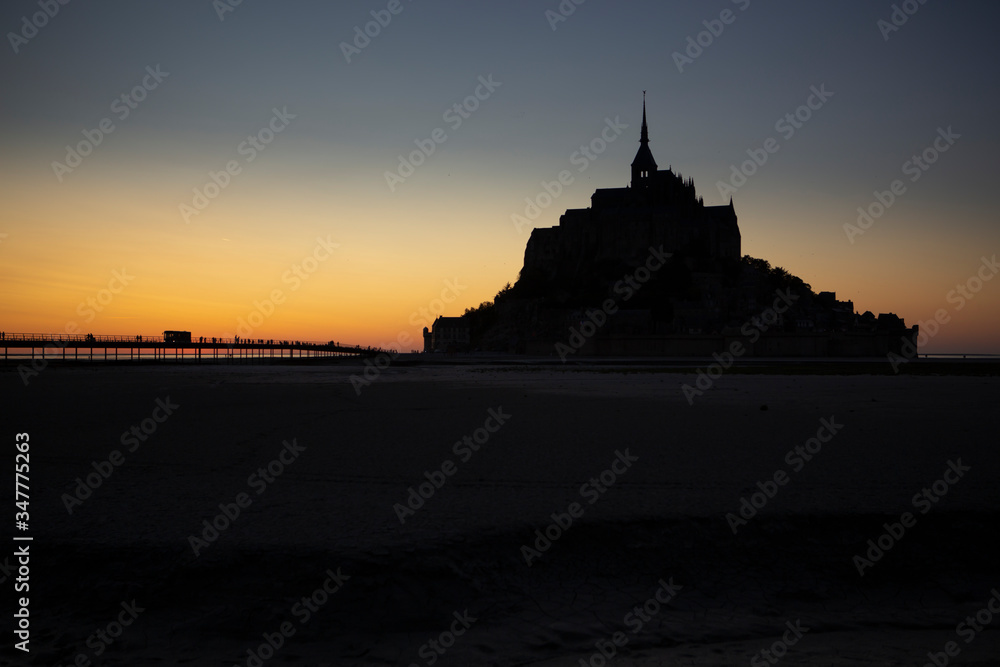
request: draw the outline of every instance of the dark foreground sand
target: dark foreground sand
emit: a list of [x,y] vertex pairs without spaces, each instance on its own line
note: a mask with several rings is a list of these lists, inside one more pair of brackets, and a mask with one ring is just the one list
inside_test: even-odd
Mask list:
[[[31,445],[31,654],[15,651],[10,633],[0,660],[3,664],[210,665],[603,665],[598,643],[622,666],[772,664],[759,652],[774,647],[782,665],[923,665],[951,641],[960,652],[949,665],[995,665],[1000,655],[1000,617],[986,606],[1000,584],[1000,456],[997,445],[1000,381],[997,377],[725,376],[690,406],[679,389],[692,375],[602,370],[392,367],[357,394],[348,379],[357,367],[154,367],[48,368],[25,388],[11,368],[0,372],[4,431],[13,468],[13,433],[29,432]],[[726,517],[778,471],[785,481],[734,536]],[[915,519],[861,577],[855,561],[906,511]],[[125,460],[68,513],[68,494],[117,449]],[[402,524],[398,512],[427,473],[444,483]],[[576,501],[579,515],[550,546],[534,541]],[[818,433],[829,441],[808,461],[785,456]],[[144,441],[121,435],[154,415],[165,418]],[[487,426],[495,429],[477,451],[455,443]],[[913,497],[945,477],[938,500],[914,504]],[[242,495],[246,505],[234,521],[218,515]],[[981,631],[960,623],[980,612]],[[539,547],[529,567],[521,546]],[[16,606],[7,576],[5,610]],[[172,415],[154,409],[169,398]],[[214,517],[223,530],[203,532]],[[191,536],[204,539],[195,556]]]

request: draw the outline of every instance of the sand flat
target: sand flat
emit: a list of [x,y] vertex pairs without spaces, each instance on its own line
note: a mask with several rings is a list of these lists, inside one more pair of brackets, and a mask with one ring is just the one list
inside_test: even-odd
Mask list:
[[[271,660],[323,664],[427,664],[419,648],[443,631],[452,612],[468,608],[480,620],[442,656],[440,664],[573,664],[593,651],[595,642],[621,629],[629,606],[647,599],[660,579],[673,577],[686,588],[627,645],[620,664],[730,664],[771,644],[787,619],[802,618],[812,629],[783,664],[892,664],[916,661],[942,646],[965,615],[983,605],[1000,579],[988,550],[997,542],[1000,478],[994,415],[1000,384],[995,377],[725,375],[690,406],[680,389],[693,374],[616,372],[605,368],[482,367],[390,367],[358,395],[351,386],[352,366],[49,368],[25,389],[13,373],[1,374],[8,429],[32,433],[33,533],[49,579],[38,575],[38,652],[60,661],[88,651],[85,639],[121,599],[142,596],[149,611],[105,656],[110,664],[133,664],[156,655],[199,656],[199,664],[235,664],[282,620],[296,621],[291,604],[323,583],[326,569],[341,567],[353,577]],[[916,512],[911,499],[959,459],[970,469],[863,578],[851,560],[904,511]],[[83,503],[67,513],[63,495],[121,444],[121,435],[168,397],[179,406]],[[790,478],[734,536],[725,516],[781,469]],[[584,514],[529,567],[521,549],[575,501]],[[196,557],[188,540],[242,492],[253,502]],[[448,460],[456,470],[403,524],[395,507]],[[785,461],[789,451],[815,436],[825,420],[843,426],[797,473]],[[492,409],[510,417],[464,462],[454,445],[483,427]],[[249,477],[276,459],[292,439],[305,449],[263,488]],[[610,467],[624,450],[637,460],[599,494],[580,487]],[[996,644],[988,630],[969,645],[968,658]]]

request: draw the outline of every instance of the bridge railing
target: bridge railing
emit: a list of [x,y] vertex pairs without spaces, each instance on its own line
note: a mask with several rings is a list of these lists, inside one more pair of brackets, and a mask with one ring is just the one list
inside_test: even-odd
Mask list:
[[94,334],[63,334],[41,333],[11,333],[3,332],[0,336],[0,341],[7,342],[97,342],[132,343],[139,342],[141,337],[141,342],[164,342],[163,336],[129,336]]
[[220,345],[232,347],[274,347],[302,349],[333,349],[373,354],[394,352],[385,349],[342,344],[331,340],[327,342],[294,340],[253,338],[254,339],[192,336],[191,341],[166,341],[162,335],[140,335],[132,336],[92,334],[14,333],[1,332],[0,343],[8,346],[12,343],[22,342],[31,344],[46,343],[88,343],[132,345],[153,344],[163,344],[181,347],[187,345]]

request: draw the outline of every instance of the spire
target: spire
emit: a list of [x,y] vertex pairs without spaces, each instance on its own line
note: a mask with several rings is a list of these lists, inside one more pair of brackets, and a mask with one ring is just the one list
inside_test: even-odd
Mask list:
[[640,141],[640,147],[631,166],[632,168],[632,188],[647,187],[651,178],[656,172],[658,168],[656,163],[649,148],[648,128],[646,118],[645,90],[643,93],[643,118]]
[[649,141],[646,114],[646,91],[643,91],[643,118],[642,123],[640,143],[644,144],[648,144]]

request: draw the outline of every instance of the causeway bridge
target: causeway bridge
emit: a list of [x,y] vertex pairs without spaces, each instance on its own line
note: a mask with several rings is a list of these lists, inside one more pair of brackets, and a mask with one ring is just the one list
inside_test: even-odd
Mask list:
[[364,358],[393,351],[369,347],[353,346],[331,341],[326,342],[291,340],[203,337],[180,337],[172,335],[138,335],[132,336],[84,334],[17,333],[1,332],[0,339],[4,362],[29,360],[58,361],[174,361],[197,362],[201,361],[240,362],[320,359],[337,357]]

